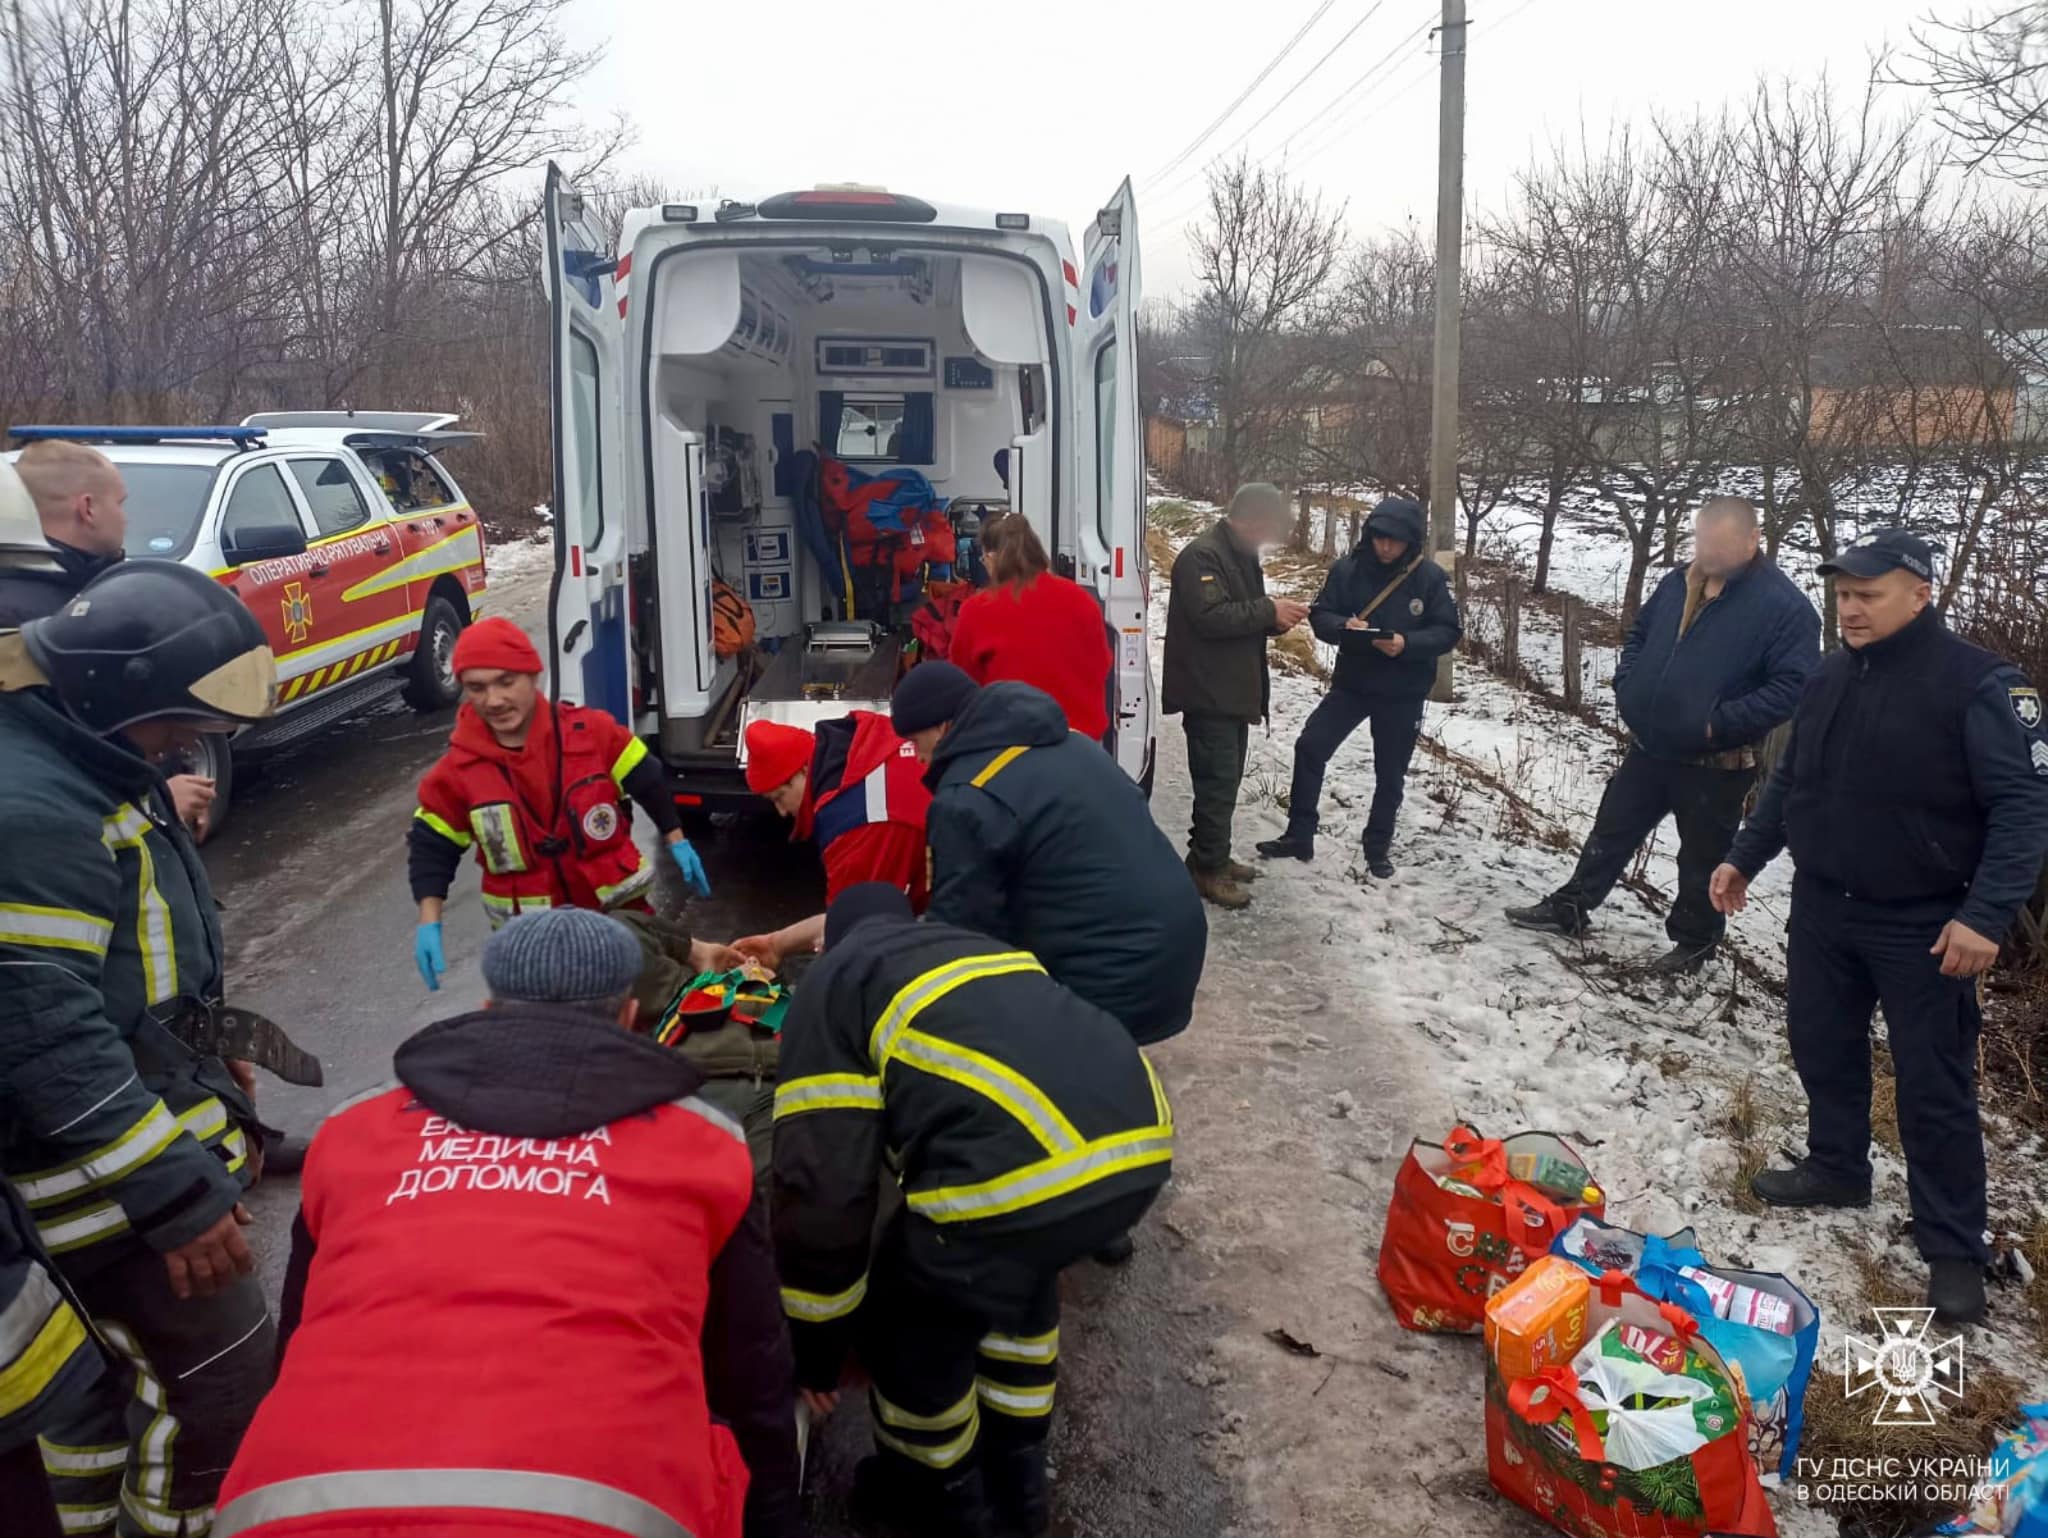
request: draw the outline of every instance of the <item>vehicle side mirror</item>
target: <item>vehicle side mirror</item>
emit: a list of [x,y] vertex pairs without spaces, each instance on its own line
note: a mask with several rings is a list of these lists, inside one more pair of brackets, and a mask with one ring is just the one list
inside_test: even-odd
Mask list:
[[242,528],[236,532],[232,543],[223,540],[222,553],[229,565],[236,566],[305,554],[307,544],[303,529],[292,525],[258,525]]

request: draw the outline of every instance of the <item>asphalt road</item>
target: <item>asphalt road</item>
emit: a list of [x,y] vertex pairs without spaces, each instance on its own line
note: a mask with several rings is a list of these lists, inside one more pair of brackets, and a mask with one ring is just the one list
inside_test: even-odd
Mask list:
[[[453,715],[418,716],[393,697],[238,778],[232,818],[203,851],[224,910],[231,998],[271,1016],[324,1063],[325,1086],[304,1090],[263,1077],[259,1104],[267,1121],[306,1136],[339,1101],[389,1080],[392,1050],[419,1028],[481,1002],[478,954],[487,929],[467,863],[445,911],[444,934],[449,970],[438,993],[425,990],[412,963],[414,911],[405,876],[404,842],[419,776],[442,751]],[[1067,1277],[1060,1415],[1053,1444],[1065,1533],[1194,1538],[1226,1530],[1227,1496],[1197,1452],[1205,1408],[1178,1366],[1200,1353],[1203,1319],[1178,1301],[1176,1248],[1157,1214],[1141,1228],[1138,1259],[1114,1274],[1084,1264]],[[769,820],[719,825],[696,837],[715,897],[681,907],[696,932],[722,938],[766,930],[815,910],[823,894],[816,856]],[[816,1534],[851,1533],[842,1504],[853,1463],[869,1449],[862,1395],[847,1395],[840,1412],[813,1442],[809,1483]],[[276,1177],[252,1192],[256,1242],[273,1302],[282,1279],[298,1181]],[[530,627],[541,615],[543,581],[536,576],[492,586],[499,611]],[[683,902],[679,884],[665,871],[656,901],[667,912]]]

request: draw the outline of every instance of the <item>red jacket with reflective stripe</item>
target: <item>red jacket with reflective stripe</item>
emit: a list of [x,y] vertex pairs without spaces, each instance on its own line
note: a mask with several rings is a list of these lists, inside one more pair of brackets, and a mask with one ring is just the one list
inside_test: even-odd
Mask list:
[[[603,1512],[651,1505],[697,1538],[740,1538],[747,1474],[732,1434],[709,1419],[702,1348],[712,1263],[746,1212],[753,1188],[750,1160],[737,1131],[696,1100],[667,1103],[576,1136],[531,1139],[466,1132],[398,1088],[338,1113],[322,1129],[305,1163],[303,1217],[315,1245],[301,1322],[220,1494],[232,1530],[271,1538],[315,1534],[586,1534],[609,1531]],[[351,1494],[348,1511],[257,1522],[288,1480],[405,1469],[405,1515]],[[451,1516],[475,1487],[516,1511],[531,1512],[517,1479],[480,1480],[474,1471],[520,1471],[544,1477],[554,1515]]]
[[[631,837],[631,812],[618,783],[647,753],[637,736],[606,713],[570,704],[552,706],[543,698],[526,743],[514,750],[501,745],[469,705],[460,710],[447,753],[424,775],[419,788],[419,811],[440,834],[476,849],[485,906],[495,927],[523,908],[557,906],[605,908],[638,898],[652,886],[653,872]],[[559,786],[556,780],[555,739],[557,712],[562,745]]]

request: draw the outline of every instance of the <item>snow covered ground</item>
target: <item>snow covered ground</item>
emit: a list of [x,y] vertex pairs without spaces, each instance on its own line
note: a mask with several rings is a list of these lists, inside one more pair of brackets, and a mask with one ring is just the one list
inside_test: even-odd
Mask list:
[[[1785,1049],[1780,999],[1789,861],[1760,876],[1728,946],[1701,977],[1673,985],[1643,981],[1628,966],[1667,947],[1648,898],[1618,889],[1585,945],[1512,929],[1500,909],[1547,893],[1567,874],[1619,748],[1613,736],[1461,663],[1456,701],[1429,707],[1386,883],[1364,878],[1357,845],[1372,787],[1368,733],[1358,732],[1331,763],[1316,862],[1269,864],[1246,913],[1211,912],[1211,957],[1196,1029],[1160,1052],[1184,1133],[1167,1227],[1204,1260],[1214,1293],[1237,1311],[1202,1371],[1225,1405],[1212,1456],[1245,1490],[1252,1530],[1309,1534],[1453,1532],[1467,1538],[1540,1531],[1487,1488],[1481,1432],[1481,1366],[1476,1340],[1408,1335],[1395,1326],[1372,1275],[1387,1198],[1410,1136],[1438,1139],[1462,1119],[1496,1136],[1529,1127],[1560,1131],[1590,1157],[1615,1222],[1652,1233],[1692,1224],[1711,1259],[1794,1276],[1824,1310],[1821,1371],[1840,1371],[1843,1334],[1872,1332],[1864,1278],[1875,1273],[1917,1292],[1925,1273],[1897,1226],[1906,1209],[1903,1161],[1879,1148],[1876,1202],[1868,1214],[1752,1214],[1738,1204],[1744,1160],[1803,1143],[1804,1102]],[[1276,668],[1271,731],[1255,732],[1237,823],[1237,857],[1282,830],[1293,740],[1322,690],[1312,677]],[[2018,1296],[1994,1292],[1991,1331],[1969,1331],[1971,1362],[1994,1360],[2039,1398],[2048,1380]],[[1994,1180],[1995,1219],[2023,1223],[2038,1200],[2037,1149],[2005,1137]],[[1176,834],[1186,810],[1178,724],[1162,722],[1159,819]],[[1560,542],[1559,582],[1597,602],[1607,554],[1576,535]],[[1794,1538],[1835,1532],[1835,1520],[1777,1494],[1781,1530]],[[1675,838],[1667,825],[1639,867],[1652,889],[1672,890]],[[1271,1344],[1271,1327],[1315,1344],[1323,1358],[1302,1360]],[[1524,655],[1542,671],[1543,625],[1524,622]],[[1163,637],[1168,584],[1154,584],[1154,645]],[[1313,571],[1298,571],[1295,594],[1312,597]]]

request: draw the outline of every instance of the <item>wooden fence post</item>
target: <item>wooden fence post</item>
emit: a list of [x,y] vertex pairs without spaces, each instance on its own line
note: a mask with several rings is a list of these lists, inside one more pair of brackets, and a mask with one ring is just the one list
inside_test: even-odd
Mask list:
[[1294,550],[1305,553],[1309,547],[1308,538],[1312,509],[1309,489],[1304,487],[1299,490],[1299,511],[1291,545]]
[[[1455,601],[1462,618],[1468,608],[1469,592],[1469,563],[1459,559],[1453,563],[1452,577]],[[1465,626],[1468,640],[1470,636],[1470,627],[1468,621]]]
[[1581,707],[1583,695],[1582,662],[1582,605],[1577,597],[1567,594],[1562,598],[1563,652],[1563,694],[1567,707],[1576,710]]
[[1512,678],[1519,669],[1519,634],[1521,611],[1521,580],[1519,574],[1510,571],[1503,580],[1503,640],[1502,673]]
[[1325,510],[1322,532],[1321,555],[1326,562],[1333,561],[1336,556],[1336,532],[1339,514],[1334,506]]

